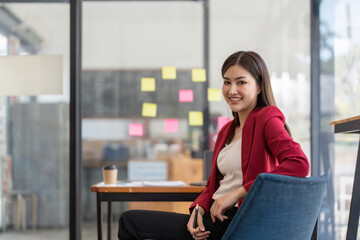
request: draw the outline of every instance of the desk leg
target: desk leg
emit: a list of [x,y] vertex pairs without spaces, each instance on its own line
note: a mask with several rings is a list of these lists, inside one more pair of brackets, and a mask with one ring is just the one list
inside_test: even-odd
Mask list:
[[346,239],[349,240],[353,240],[357,239],[358,225],[359,221],[360,207],[360,141],[359,139],[359,144],[358,153],[355,172],[352,196],[350,208],[349,219]]
[[108,221],[107,219],[108,223],[108,232],[107,230],[108,236],[108,240],[111,240],[111,236],[112,222],[112,202],[110,201],[108,201]]
[[102,217],[101,204],[100,193],[97,193],[97,226],[98,236],[98,240],[102,240]]
[[318,238],[318,224],[319,220],[317,219],[315,224],[311,238],[311,240],[317,240]]

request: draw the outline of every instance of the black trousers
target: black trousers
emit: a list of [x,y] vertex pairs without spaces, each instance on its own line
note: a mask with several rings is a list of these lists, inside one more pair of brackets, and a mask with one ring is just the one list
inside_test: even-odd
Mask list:
[[[120,218],[118,236],[120,240],[142,240],[146,239],[163,240],[189,240],[193,239],[189,232],[187,230],[187,224],[190,216],[187,214],[182,214],[170,212],[151,211],[141,210],[130,210],[122,214]],[[211,233],[208,240],[220,240],[225,232],[228,226],[236,213],[237,208],[235,207],[225,212],[225,215],[228,216],[228,220],[221,221],[217,219],[215,223],[213,223],[209,214],[205,214],[203,217],[203,221],[206,231],[210,231]]]

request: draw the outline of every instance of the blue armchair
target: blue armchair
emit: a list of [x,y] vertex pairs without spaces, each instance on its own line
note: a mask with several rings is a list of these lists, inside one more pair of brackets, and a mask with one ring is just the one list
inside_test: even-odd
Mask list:
[[227,240],[241,239],[242,240],[271,240],[310,240],[321,206],[329,177],[327,175],[316,177],[301,178],[272,174],[267,174],[263,173],[258,176],[247,195],[224,235],[222,239]]

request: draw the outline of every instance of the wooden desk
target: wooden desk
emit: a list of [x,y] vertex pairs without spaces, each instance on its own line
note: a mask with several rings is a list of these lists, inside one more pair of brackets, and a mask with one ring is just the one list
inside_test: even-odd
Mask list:
[[111,205],[112,201],[194,201],[197,197],[204,189],[206,187],[200,186],[190,186],[188,185],[184,187],[134,187],[112,186],[105,186],[100,183],[91,186],[91,192],[96,192],[97,198],[97,220],[98,240],[102,240],[102,217],[101,202],[103,201],[108,202],[108,231],[107,229],[108,240],[112,239],[111,238],[112,216],[112,212]]
[[[348,240],[353,239],[357,239],[358,225],[359,221],[360,207],[360,140],[359,142],[357,160],[355,170],[354,181],[351,201],[349,217],[348,224],[347,235],[346,239]],[[360,134],[360,116],[350,118],[346,119],[332,122],[331,125],[334,125],[334,133],[345,133]]]

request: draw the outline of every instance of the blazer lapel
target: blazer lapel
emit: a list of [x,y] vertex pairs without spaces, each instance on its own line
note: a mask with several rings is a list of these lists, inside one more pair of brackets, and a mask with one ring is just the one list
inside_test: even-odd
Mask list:
[[215,175],[212,178],[210,175],[210,180],[211,178],[214,182],[214,186],[215,188],[217,187],[215,183],[216,183],[216,179],[221,180],[223,177],[217,168],[217,158],[220,152],[223,148],[226,142],[230,135],[234,130],[235,126],[235,121],[233,120],[225,130],[221,136],[218,136],[219,141],[220,142],[216,144],[213,155],[212,168],[212,169],[211,173]]
[[247,168],[248,168],[251,151],[253,143],[253,138],[255,126],[255,118],[254,118],[256,114],[260,109],[259,107],[256,107],[249,115],[246,120],[243,127],[242,132],[242,145],[241,154],[242,168],[243,172],[247,172]]

